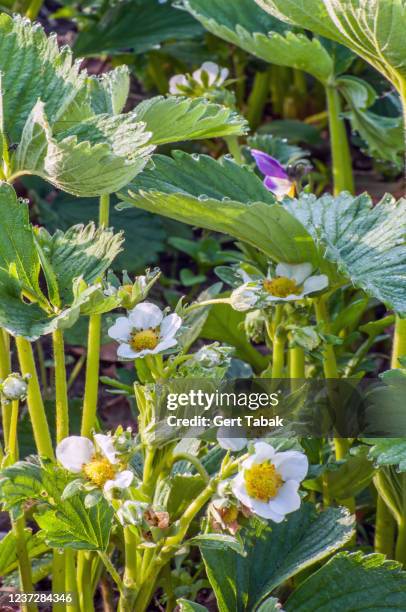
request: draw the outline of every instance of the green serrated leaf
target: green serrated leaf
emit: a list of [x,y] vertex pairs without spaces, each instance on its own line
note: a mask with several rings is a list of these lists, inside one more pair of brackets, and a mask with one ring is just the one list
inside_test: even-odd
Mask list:
[[367,109],[374,103],[377,94],[367,82],[352,76],[344,76],[337,80],[338,88],[346,100],[349,108],[343,115],[350,120],[353,129],[358,133],[367,146],[368,153],[377,159],[390,161],[400,167],[403,162],[405,144],[404,144],[403,121],[401,116],[395,117],[386,117],[375,113]]
[[403,438],[367,438],[363,441],[372,446],[369,451],[369,458],[374,461],[378,467],[383,466],[396,466],[397,470],[401,472],[406,472],[406,440]]
[[125,50],[131,49],[136,53],[144,53],[171,39],[181,40],[195,37],[201,33],[201,26],[187,14],[181,13],[173,8],[169,2],[162,3],[157,0],[126,0],[117,4],[113,4],[102,14],[101,18],[92,20],[92,25],[78,35],[74,47],[75,53],[79,55],[90,55],[104,53],[115,53]]
[[106,550],[108,545],[114,511],[108,502],[103,498],[95,505],[88,507],[81,498],[77,496],[58,504],[57,508],[35,516],[40,527],[45,531],[46,539],[50,546],[55,547],[72,548],[78,550]]
[[376,554],[364,555],[360,552],[352,553],[343,552],[336,555],[320,569],[304,581],[289,598],[284,605],[286,612],[341,612],[346,609],[355,612],[366,610],[373,612],[382,612],[382,610],[403,610],[406,606],[406,573],[401,570],[401,565],[394,561],[385,560],[384,555]]
[[[0,541],[0,574],[2,577],[14,571],[18,568],[16,537],[13,531],[9,531]],[[28,555],[30,559],[34,558],[48,551],[49,547],[44,540],[44,533],[40,531],[34,534],[33,534],[31,529],[25,528],[24,533],[25,543]]]
[[335,198],[329,195],[325,195],[318,199],[312,195],[303,194],[299,200],[286,201],[286,207],[304,226],[321,248],[323,244],[326,259],[336,264],[340,272],[349,278],[355,286],[362,288],[368,294],[374,296],[389,307],[400,313],[406,312],[406,247],[405,236],[406,200],[402,199],[397,203],[389,196],[384,197],[380,203],[374,206],[370,197],[366,194],[356,197],[344,193]]
[[225,2],[221,0],[184,0],[184,7],[212,33],[240,47],[267,62],[279,65],[292,67],[308,72],[325,84],[332,75],[334,70],[333,60],[318,39],[310,39],[307,35],[294,33],[286,26],[279,21],[262,13],[255,5],[253,0],[235,0],[231,2]]
[[47,117],[44,102],[38,101],[33,108],[24,126],[21,137],[21,141],[12,159],[12,173],[16,175],[29,173],[42,177],[60,189],[78,196],[95,196],[116,191],[122,187],[144,168],[154,147],[148,144],[151,134],[144,129],[144,124],[137,121],[135,112],[124,115],[113,115],[103,114],[84,119],[81,123],[74,123],[54,135]]
[[73,289],[73,282],[75,278],[82,277],[86,283],[91,284],[103,275],[121,250],[123,239],[121,233],[115,234],[111,229],[97,228],[93,222],[86,225],[76,225],[64,232],[59,230],[51,237],[46,237],[46,246],[48,258],[57,279],[59,290],[63,304],[69,304],[74,300]]
[[130,88],[130,81],[129,70],[126,65],[122,65],[107,73],[102,73],[101,75],[89,77],[88,84],[92,108],[96,114],[109,114],[116,115],[122,112],[127,100]]
[[36,250],[31,226],[29,220],[28,204],[18,199],[15,191],[12,186],[4,182],[0,182],[0,215],[1,219],[0,230],[0,268],[7,270],[14,264],[19,279],[36,293],[41,295],[38,279],[40,267],[40,262]]
[[6,509],[10,510],[14,516],[21,515],[22,511],[28,500],[40,502],[38,510],[35,514],[35,519],[44,532],[46,542],[53,547],[70,547],[75,549],[96,550],[104,550],[107,546],[112,523],[113,510],[104,498],[95,506],[89,509],[85,507],[83,495],[77,495],[67,500],[61,499],[69,479],[66,473],[52,465],[42,465],[38,460],[19,462],[13,466],[2,471],[0,482],[0,498]]
[[239,165],[227,157],[217,161],[205,155],[192,156],[178,150],[173,154],[173,158],[159,155],[153,157],[154,168],[145,170],[140,177],[130,184],[128,193],[120,193],[119,197],[127,202],[145,210],[161,214],[177,220],[227,234],[255,246],[277,261],[296,263],[305,261],[312,262],[318,267],[320,258],[313,241],[300,222],[291,216],[281,205],[277,204],[273,196],[264,186],[259,178],[249,167]]
[[241,542],[236,538],[230,535],[215,533],[207,533],[196,536],[186,542],[189,545],[193,545],[201,547],[204,551],[211,550],[217,550],[224,551],[230,549],[240,555],[245,556],[244,548]]
[[352,536],[353,521],[347,511],[341,508],[330,508],[319,515],[311,504],[305,504],[297,512],[290,514],[285,522],[266,526],[260,523],[241,533],[247,555],[243,557],[231,550],[203,551],[203,556],[210,582],[215,592],[220,612],[234,611],[239,612],[255,610],[266,597],[279,585],[302,570],[327,556],[339,548]]
[[230,108],[209,102],[205,99],[197,98],[193,99],[171,96],[166,98],[159,96],[144,101],[136,107],[136,119],[145,123],[148,131],[152,134],[150,142],[155,145],[159,145],[167,143],[232,135],[244,134],[248,127],[247,121]]
[[72,53],[67,45],[60,51],[55,37],[47,38],[45,32],[40,26],[18,16],[12,18],[3,12],[0,16],[0,71],[2,75],[4,126],[10,143],[20,143],[23,128],[38,98],[45,102],[45,111],[51,125],[68,117],[71,123],[91,116],[91,109],[86,100],[85,73],[79,73],[79,65],[72,62]]
[[403,1],[394,0],[330,0],[274,0],[255,0],[257,4],[277,18],[290,24],[302,27],[344,44],[371,64],[397,86],[406,76],[406,58],[403,41],[406,24],[406,6]]

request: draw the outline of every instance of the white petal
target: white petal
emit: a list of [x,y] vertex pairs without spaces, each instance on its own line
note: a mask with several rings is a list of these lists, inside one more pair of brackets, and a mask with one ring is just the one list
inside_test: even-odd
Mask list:
[[117,354],[118,358],[127,359],[135,359],[140,354],[136,352],[127,344],[121,344],[118,348],[117,350]]
[[178,89],[178,85],[185,86],[187,86],[188,82],[186,76],[182,74],[177,74],[172,77],[169,81],[169,93],[177,95],[175,94],[183,93]]
[[263,441],[254,443],[254,448],[255,452],[254,453],[255,463],[262,463],[267,460],[272,460],[275,455],[275,449],[269,444]]
[[[209,86],[213,85],[216,81],[219,74],[219,67],[216,63],[209,61],[203,63],[200,69],[201,70],[196,71],[196,73],[200,73],[199,77],[201,78],[201,72],[204,72],[203,71],[207,73]],[[200,82],[202,82],[200,79],[199,83]],[[193,77],[194,75],[195,73],[193,73]],[[199,79],[194,79],[197,80]]]
[[276,453],[272,461],[276,469],[280,474],[284,481],[292,480],[300,482],[305,478],[308,470],[308,460],[306,455],[298,451],[287,451],[285,452]]
[[113,480],[108,480],[105,484],[103,488],[104,492],[106,493],[113,489],[124,489],[128,488],[131,484],[133,480],[134,476],[133,472],[129,470],[123,470],[125,471],[118,472]]
[[112,437],[108,435],[100,434],[95,434],[94,439],[98,447],[102,453],[109,461],[109,462],[113,464],[118,463],[117,456],[116,458],[117,453],[114,447]]
[[311,276],[305,280],[303,287],[303,294],[307,294],[322,290],[328,287],[329,281],[327,276],[323,274],[324,275],[319,275]]
[[176,338],[170,337],[169,337],[159,342],[159,343],[154,349],[150,351],[152,354],[156,354],[164,351],[172,347],[177,345],[177,341]]
[[217,441],[221,448],[235,452],[242,450],[247,444],[247,440],[248,439],[244,438],[224,437],[227,432],[228,428],[222,427],[218,429],[217,437]]
[[162,339],[163,339],[169,336],[174,336],[182,324],[182,319],[177,314],[173,313],[163,318],[160,328],[160,335]]
[[112,338],[118,341],[125,342],[129,340],[131,334],[132,328],[131,322],[130,322],[129,318],[125,317],[119,317],[115,322],[113,326],[108,329],[108,335]]
[[87,437],[77,436],[71,436],[62,440],[56,447],[56,457],[63,467],[68,470],[75,473],[79,473],[82,469],[84,465],[90,462],[95,452],[94,444]]
[[276,266],[276,272],[277,276],[281,276],[295,280],[299,285],[303,283],[308,276],[312,273],[313,268],[311,263],[294,264],[280,263]]
[[158,327],[161,323],[163,316],[162,312],[159,307],[154,304],[148,302],[144,302],[137,305],[129,314],[129,318],[133,326],[138,330],[143,330]]
[[285,517],[285,514],[278,512],[268,503],[252,499],[250,507],[251,511],[257,515],[263,518],[272,520],[274,522],[279,523],[283,521]]
[[274,512],[284,515],[299,509],[301,503],[301,499],[298,490],[299,484],[292,480],[285,482],[279,490],[277,496],[268,502],[270,507]]
[[227,79],[229,74],[229,70],[226,68],[222,68],[218,79],[218,84],[220,85]]

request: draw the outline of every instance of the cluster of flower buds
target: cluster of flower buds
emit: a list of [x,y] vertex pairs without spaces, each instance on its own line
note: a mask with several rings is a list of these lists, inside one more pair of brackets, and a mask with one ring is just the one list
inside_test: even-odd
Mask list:
[[9,403],[13,401],[18,400],[22,401],[26,398],[28,390],[28,383],[30,378],[30,374],[24,375],[19,374],[21,373],[11,373],[7,378],[0,382],[0,391],[3,403]]

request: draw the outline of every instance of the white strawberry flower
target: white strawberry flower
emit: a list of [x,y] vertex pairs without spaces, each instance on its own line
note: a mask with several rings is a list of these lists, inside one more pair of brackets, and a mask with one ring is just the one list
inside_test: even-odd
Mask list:
[[174,75],[169,82],[169,90],[171,94],[177,95],[186,93],[185,88],[193,90],[193,86],[197,85],[204,88],[220,87],[226,80],[229,74],[229,70],[226,68],[222,68],[215,63],[210,61],[207,61],[202,64],[200,68],[194,71],[192,75],[180,74]]
[[121,470],[118,456],[113,443],[112,436],[100,434],[94,434],[94,443],[86,437],[80,436],[70,436],[64,439],[57,445],[56,452],[56,456],[60,464],[68,471],[78,474],[82,473],[92,484],[102,489],[107,494],[114,489],[127,489],[133,481],[134,475],[131,470]]
[[142,358],[149,354],[157,354],[177,345],[176,334],[182,323],[182,319],[176,314],[164,315],[158,306],[148,302],[144,302],[139,304],[129,312],[127,317],[119,317],[113,326],[109,328],[108,332],[109,336],[120,343],[117,352],[118,357],[125,359],[129,359]]
[[259,279],[250,278],[244,271],[243,279],[245,283],[232,292],[230,301],[234,309],[244,311],[260,306],[265,306],[270,303],[275,302],[288,302],[300,300],[313,293],[321,291],[327,288],[329,283],[328,278],[325,274],[316,275],[312,275],[313,267],[311,263],[292,264],[284,263],[280,263],[276,266],[274,275],[268,274],[265,278]]
[[256,442],[254,446],[255,452],[241,463],[241,472],[231,481],[231,488],[234,495],[241,503],[258,516],[279,523],[285,519],[286,514],[293,512],[300,507],[301,500],[298,491],[301,482],[306,476],[308,469],[308,461],[305,454],[297,451],[278,452],[270,445],[264,442]]
[[226,68],[220,68],[216,63],[209,61],[203,63],[199,70],[194,71],[192,75],[194,80],[198,83],[203,86],[205,85],[205,80],[206,78],[209,87],[215,86],[219,87],[224,83],[227,78],[229,74],[229,70]]

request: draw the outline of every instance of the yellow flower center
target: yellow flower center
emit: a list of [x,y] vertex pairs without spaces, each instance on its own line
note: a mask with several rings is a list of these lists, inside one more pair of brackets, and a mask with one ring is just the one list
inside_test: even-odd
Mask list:
[[131,296],[132,294],[133,286],[129,284],[126,284],[121,287],[127,294]]
[[290,295],[300,295],[301,291],[301,287],[297,284],[295,280],[284,277],[278,277],[271,279],[265,279],[263,283],[264,289],[270,294],[276,297],[285,298]]
[[156,330],[152,328],[148,329],[139,331],[133,333],[130,341],[130,345],[135,351],[139,351],[147,349],[153,350],[158,345],[159,341],[159,336]]
[[255,464],[250,468],[245,470],[244,473],[245,484],[248,495],[252,498],[262,501],[267,502],[272,499],[277,495],[279,488],[283,485],[283,480],[281,476],[276,470],[275,466],[267,461],[259,464]]
[[83,471],[89,480],[99,487],[103,487],[104,484],[109,480],[114,479],[115,473],[114,469],[112,465],[107,458],[99,458],[95,457],[92,461],[87,464],[83,465]]

